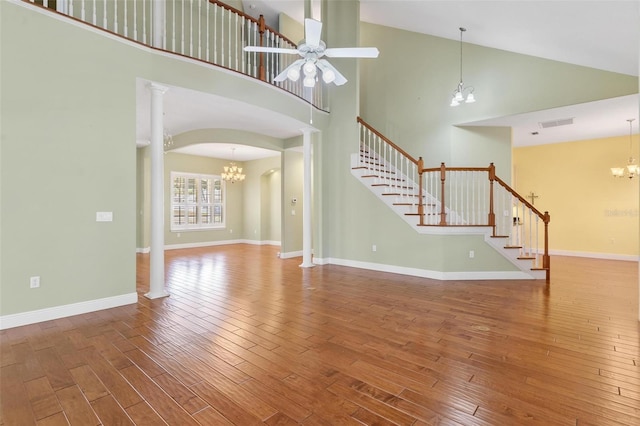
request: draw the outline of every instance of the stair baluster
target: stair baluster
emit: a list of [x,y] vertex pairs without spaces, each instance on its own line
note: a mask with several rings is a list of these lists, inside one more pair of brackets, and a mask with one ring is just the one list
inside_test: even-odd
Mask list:
[[[531,270],[545,270],[547,282],[550,277],[548,246],[548,225],[550,218],[548,212],[541,213],[495,174],[495,167],[492,163],[487,167],[447,167],[444,162],[435,168],[425,168],[423,158],[415,159],[358,117],[360,141],[358,154],[353,169],[366,170],[358,176],[364,179],[374,178],[371,187],[383,187],[380,195],[394,197],[391,206],[404,206],[409,210],[404,213],[405,218],[418,216],[417,227],[437,226],[442,227],[472,227],[485,226],[491,228],[491,238],[502,242],[500,249],[516,253],[510,259],[531,261]],[[545,224],[542,233],[539,225],[541,221]],[[544,241],[544,249],[540,249],[540,241]]]

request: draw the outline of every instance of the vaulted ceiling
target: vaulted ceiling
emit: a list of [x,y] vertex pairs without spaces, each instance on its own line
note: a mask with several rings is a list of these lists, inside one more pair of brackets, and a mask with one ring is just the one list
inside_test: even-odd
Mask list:
[[[363,21],[451,39],[459,39],[459,27],[467,27],[464,42],[631,75],[638,75],[640,68],[640,2],[636,0],[616,0],[584,1],[580,0],[552,1],[528,0],[494,1],[477,0],[473,1],[379,0],[360,0],[361,17]],[[514,142],[515,146],[629,134],[626,119],[638,116],[638,95],[577,106],[572,106],[508,117],[498,117],[473,125],[489,125],[512,126],[514,130]],[[243,5],[246,13],[257,16],[262,14],[273,23],[279,13],[285,13],[302,23],[304,4],[303,0],[244,0]],[[542,118],[554,118],[579,117],[572,126],[568,126],[555,136],[533,138],[531,129],[537,128]],[[312,5],[314,18],[320,19],[319,1],[313,0]],[[211,152],[207,155],[225,157],[231,151],[226,146],[221,153]]]

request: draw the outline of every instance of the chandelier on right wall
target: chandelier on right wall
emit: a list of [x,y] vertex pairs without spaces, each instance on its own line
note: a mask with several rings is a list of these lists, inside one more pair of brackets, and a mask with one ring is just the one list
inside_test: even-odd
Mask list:
[[626,167],[612,167],[611,172],[614,177],[626,177],[632,179],[640,174],[640,167],[633,156],[632,145],[632,123],[635,119],[634,118],[625,120],[629,123],[629,149],[630,155]]

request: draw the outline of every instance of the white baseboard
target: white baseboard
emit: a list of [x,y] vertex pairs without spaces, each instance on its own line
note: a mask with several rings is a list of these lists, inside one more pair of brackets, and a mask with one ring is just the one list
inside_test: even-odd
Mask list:
[[551,255],[566,256],[573,257],[581,257],[601,259],[612,260],[632,261],[636,261],[636,262],[640,260],[640,256],[636,255],[613,254],[609,253],[580,252],[573,251],[557,250],[550,250],[549,253]]
[[281,246],[281,242],[280,241],[266,240],[263,241],[259,240],[242,240],[242,243],[248,244],[259,245],[264,245]]
[[140,253],[145,254],[150,253],[150,247],[145,247],[143,248],[136,248],[136,253]]
[[443,281],[456,280],[530,280],[535,278],[521,271],[476,271],[454,272],[445,272],[383,264],[374,263],[332,258],[314,258],[314,263],[321,265],[331,264],[384,272],[434,279]]
[[224,240],[220,241],[213,241],[192,243],[174,244],[164,245],[165,250],[183,249],[194,248],[206,247],[213,246],[234,244],[238,244],[243,242],[243,240]]
[[138,294],[134,291],[133,293],[76,303],[15,314],[0,316],[0,330],[46,321],[112,308],[130,304],[138,303]]
[[242,239],[237,239],[233,240],[228,240],[214,241],[194,243],[174,244],[169,245],[165,245],[165,250],[196,248],[223,245],[240,244],[263,245],[267,245],[280,246],[282,242],[278,241],[265,241]]
[[300,251],[296,251],[284,253],[280,253],[279,257],[282,259],[286,259],[298,257],[302,257],[303,256],[303,252],[301,249]]

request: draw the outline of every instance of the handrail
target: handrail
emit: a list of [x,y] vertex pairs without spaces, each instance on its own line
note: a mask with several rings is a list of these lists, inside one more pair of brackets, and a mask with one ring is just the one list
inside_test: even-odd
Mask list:
[[361,117],[357,117],[357,122],[361,124],[370,131],[385,142],[392,147],[401,154],[415,164],[418,165],[418,161],[405,151],[376,130],[369,124],[364,121]]
[[550,220],[550,215],[548,211],[542,213],[522,197],[501,179],[496,176],[495,179],[499,184],[520,202],[542,219],[544,224],[544,246],[543,263],[542,268],[547,270],[546,280],[549,281],[550,277],[550,260],[548,238],[548,227]]
[[[359,159],[357,168],[368,169],[365,175],[376,179],[373,185],[386,187],[384,194],[396,197],[394,204],[417,207],[420,226],[488,226],[492,228],[492,237],[507,238],[506,247],[520,250],[520,259],[531,259],[534,263],[534,269],[545,269],[548,282],[550,275],[550,262],[548,242],[548,225],[551,217],[548,212],[542,213],[527,201],[495,174],[495,167],[493,163],[486,167],[448,167],[442,162],[439,167],[424,167],[422,156],[417,160],[368,124],[360,117],[356,117],[360,126]],[[539,262],[538,233],[538,222],[531,217],[533,214],[544,223],[544,247],[541,266]],[[424,211],[428,205],[431,212]],[[406,167],[405,163],[410,163],[412,167]],[[403,192],[401,188],[410,188]],[[429,215],[429,221],[424,220]]]
[[[255,78],[286,91],[324,111],[323,90],[305,90],[302,80],[295,82],[288,81],[276,82],[272,79],[290,64],[292,55],[260,52],[247,53],[242,49],[248,45],[295,48],[296,44],[265,23],[263,16],[256,19],[235,8],[217,0],[121,0],[97,2],[93,0],[71,0],[66,2],[47,0],[19,0],[21,1],[75,21],[155,50],[189,58]],[[164,8],[163,29],[155,31],[154,25],[157,21],[155,12],[159,6]]]
[[292,45],[297,47],[297,43],[293,42],[288,38],[280,33],[272,27],[266,25],[263,15],[260,15],[260,18],[256,19],[239,10],[218,0],[207,0],[212,4],[216,5],[230,11],[258,24],[264,29],[271,31],[275,35]]
[[528,208],[531,210],[542,219],[544,220],[548,213],[549,212],[542,213],[531,204],[527,201],[514,190],[507,184],[503,180],[496,176],[495,180],[515,197]]

